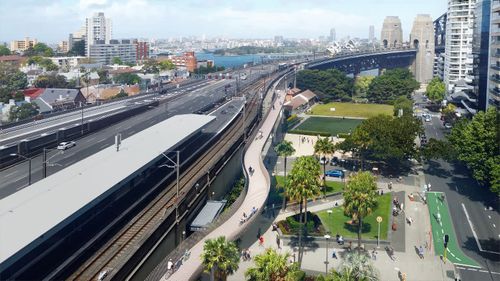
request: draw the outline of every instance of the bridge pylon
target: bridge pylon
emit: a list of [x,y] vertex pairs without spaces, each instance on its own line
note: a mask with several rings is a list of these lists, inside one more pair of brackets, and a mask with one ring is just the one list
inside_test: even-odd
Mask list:
[[428,83],[433,77],[433,70],[435,51],[435,44],[434,25],[433,20],[430,15],[424,14],[418,14],[414,21],[412,30],[410,34],[410,45],[417,49],[416,58],[412,66],[412,71],[414,72],[416,80],[421,83]]

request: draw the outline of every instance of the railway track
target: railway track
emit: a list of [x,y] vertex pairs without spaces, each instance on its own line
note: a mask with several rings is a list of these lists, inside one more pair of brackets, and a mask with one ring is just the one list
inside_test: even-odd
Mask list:
[[[168,185],[146,208],[141,211],[121,230],[116,234],[89,259],[70,276],[67,280],[97,280],[100,273],[106,271],[110,279],[117,271],[125,258],[133,254],[135,247],[150,233],[170,214],[175,211],[175,182]],[[215,159],[218,159],[218,155],[227,151],[234,143],[238,139],[242,132],[241,127],[247,122],[238,116],[238,120],[226,131],[221,139],[197,161],[181,174],[180,185],[179,194],[185,194],[185,187],[193,186],[189,183],[198,177],[195,176],[207,165]],[[255,105],[258,100],[258,95],[254,93],[248,102],[253,105],[246,108],[246,119],[253,118],[254,114],[250,114],[257,108]],[[261,82],[249,87],[247,92],[256,92],[265,83]]]

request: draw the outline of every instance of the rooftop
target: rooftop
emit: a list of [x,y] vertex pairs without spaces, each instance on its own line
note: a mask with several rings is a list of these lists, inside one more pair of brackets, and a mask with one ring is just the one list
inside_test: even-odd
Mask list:
[[[74,219],[75,215],[79,210],[91,208],[97,202],[104,199],[102,195],[127,177],[159,156],[161,152],[168,151],[187,138],[199,131],[205,126],[215,120],[214,116],[188,114],[177,115],[123,140],[118,153],[113,145],[74,164],[7,197],[0,200],[0,265],[19,251],[27,252],[50,236],[41,237],[48,232],[54,233]],[[15,261],[11,260],[6,263]]]

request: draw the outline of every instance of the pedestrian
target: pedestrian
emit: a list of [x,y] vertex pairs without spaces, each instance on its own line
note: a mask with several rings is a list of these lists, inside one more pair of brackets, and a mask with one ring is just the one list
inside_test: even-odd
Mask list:
[[249,249],[247,249],[246,254],[247,260],[251,260],[251,253]]
[[280,239],[279,235],[276,235],[276,242],[279,250],[280,249],[281,249]]
[[262,246],[263,246],[264,242],[264,238],[265,237],[261,236],[259,238],[259,245]]
[[352,241],[349,241],[348,251],[350,252],[352,249]]
[[371,254],[372,254],[373,261],[374,260],[376,260],[376,257],[377,253],[375,248],[374,248]]
[[173,270],[173,263],[172,259],[169,259],[167,263],[167,269],[169,272]]
[[429,183],[428,186],[428,191],[431,191],[431,183]]
[[422,246],[423,245],[420,245],[419,250],[419,255],[421,259],[424,259],[424,250]]
[[332,251],[332,258],[338,259],[337,258],[337,256],[335,248],[333,248]]

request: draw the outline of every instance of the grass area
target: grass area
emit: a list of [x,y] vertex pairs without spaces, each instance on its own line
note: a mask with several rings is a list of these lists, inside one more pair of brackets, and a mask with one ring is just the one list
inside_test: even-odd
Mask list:
[[344,134],[350,132],[363,121],[359,119],[351,119],[320,117],[310,117],[289,133],[294,133],[294,131],[298,133],[305,132],[313,132],[322,133],[331,136],[335,136],[339,134]]
[[[340,192],[342,191],[344,187],[344,183],[335,181],[327,181],[326,184],[326,192],[327,196],[329,194]],[[284,184],[284,176],[275,176],[276,182],[277,187],[282,188]]]
[[[393,105],[375,104],[366,104],[346,103],[332,102],[334,103],[323,104],[319,104],[313,107],[310,113],[311,115],[338,116],[367,118],[375,116],[379,114],[393,115]],[[330,108],[335,108],[335,111],[331,111]]]
[[[391,213],[391,194],[385,194],[377,198],[378,206],[376,210],[370,215],[363,219],[362,235],[362,239],[377,239],[377,234],[378,228],[376,220],[377,216],[381,216],[383,220],[380,226],[380,239],[383,240],[387,239],[389,222]],[[357,238],[357,233],[358,229],[357,224],[353,225],[349,223],[353,218],[344,215],[343,207],[332,208],[333,213],[329,215],[326,210],[318,212],[317,214],[320,218],[324,227],[330,231],[331,235],[335,236],[337,233],[347,238]]]

